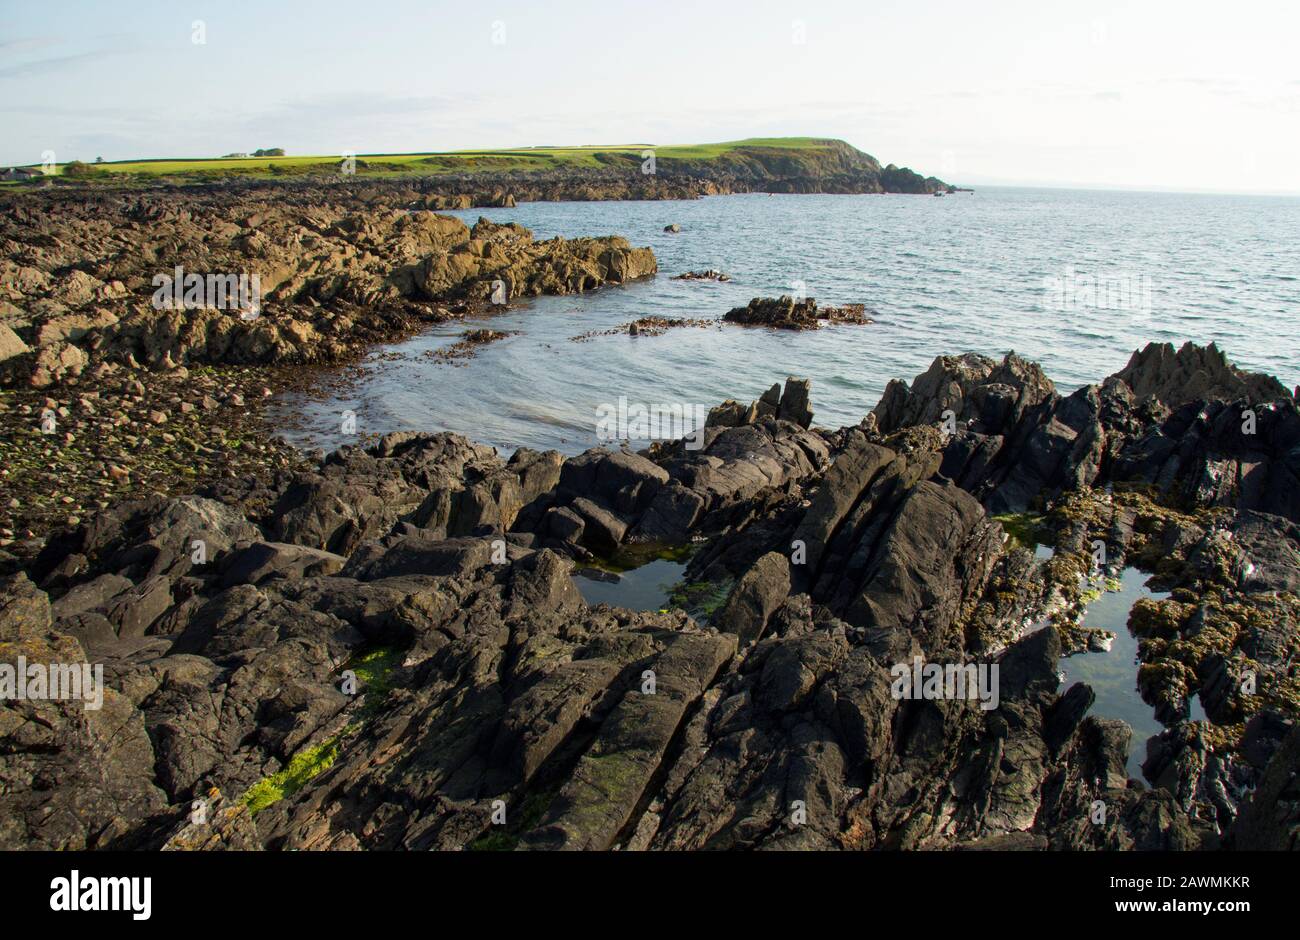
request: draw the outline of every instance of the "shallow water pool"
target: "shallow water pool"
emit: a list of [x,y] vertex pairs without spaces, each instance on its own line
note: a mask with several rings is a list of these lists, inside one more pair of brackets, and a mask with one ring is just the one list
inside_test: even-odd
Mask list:
[[[1146,758],[1146,742],[1165,729],[1155,717],[1153,708],[1141,699],[1137,686],[1138,642],[1127,626],[1129,614],[1135,602],[1141,598],[1165,599],[1169,593],[1151,591],[1146,585],[1148,576],[1135,568],[1124,568],[1119,580],[1119,589],[1106,592],[1087,606],[1084,622],[1085,626],[1109,630],[1116,636],[1108,651],[1082,653],[1062,659],[1061,666],[1064,677],[1063,690],[1078,681],[1086,682],[1094,691],[1096,699],[1089,713],[1104,718],[1122,719],[1132,727],[1133,732],[1128,759],[1128,774],[1142,780],[1141,764]],[[1193,700],[1193,718],[1204,718],[1199,702]]]

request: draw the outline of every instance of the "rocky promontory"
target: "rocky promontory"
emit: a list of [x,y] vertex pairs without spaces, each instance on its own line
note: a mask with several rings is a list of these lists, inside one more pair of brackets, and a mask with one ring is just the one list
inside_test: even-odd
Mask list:
[[[7,495],[0,503],[0,549],[50,527],[80,521],[87,512],[133,492],[185,492],[194,482],[251,470],[288,468],[299,456],[263,427],[259,403],[273,392],[311,379],[300,367],[346,362],[379,342],[397,340],[434,324],[508,307],[521,297],[581,292],[655,273],[654,253],[617,237],[536,240],[525,227],[480,220],[472,226],[425,209],[371,204],[349,190],[332,190],[318,202],[216,188],[196,193],[107,191],[90,196],[50,189],[12,198],[0,220],[0,388],[0,475]],[[467,353],[489,338],[478,334],[465,338]]]
[[[147,163],[118,172],[111,165],[50,177],[37,173],[33,185],[62,187],[80,192],[119,187],[193,191],[199,188],[234,193],[274,193],[282,198],[319,200],[332,190],[352,190],[373,201],[402,201],[407,207],[440,210],[514,206],[518,202],[688,199],[733,193],[941,194],[960,191],[954,185],[893,164],[882,165],[876,158],[840,140],[824,138],[773,138],[684,147],[539,148],[466,154],[398,155],[399,159],[368,158],[349,165],[334,158],[299,158],[286,163],[251,161],[245,166],[222,161],[206,166],[203,160],[188,161],[165,172],[150,171]],[[680,226],[669,224],[664,231],[678,231]]]
[[101,362],[156,368],[203,363],[294,365],[339,361],[378,341],[396,338],[427,324],[462,315],[473,306],[507,305],[514,298],[579,292],[644,276],[658,270],[653,252],[618,237],[536,240],[525,227],[480,219],[471,229],[456,218],[419,210],[364,208],[329,202],[300,207],[268,199],[110,194],[85,201],[37,195],[15,205],[0,223],[5,259],[0,265],[0,346],[4,381],[40,388],[67,383]]

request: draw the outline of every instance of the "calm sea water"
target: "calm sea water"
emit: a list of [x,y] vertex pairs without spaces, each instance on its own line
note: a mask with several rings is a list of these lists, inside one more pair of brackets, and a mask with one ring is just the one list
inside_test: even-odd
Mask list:
[[[790,374],[812,378],[816,423],[830,428],[855,423],[876,404],[889,378],[910,380],[938,355],[973,351],[999,356],[1010,349],[1041,362],[1063,393],[1122,369],[1132,350],[1151,340],[1217,342],[1241,366],[1273,373],[1290,386],[1300,379],[1300,199],[1287,198],[992,188],[947,197],[742,195],[666,202],[542,203],[455,213],[471,224],[479,216],[527,225],[538,237],[619,234],[655,250],[661,273],[654,278],[581,296],[540,298],[486,320],[447,324],[401,344],[374,350],[346,389],[284,396],[275,403],[277,419],[292,442],[329,450],[349,440],[340,434],[342,411],[353,410],[361,435],[399,430],[452,430],[510,452],[520,445],[575,453],[596,444],[596,408],[625,396],[631,403],[713,405],[728,397],[748,401]],[[799,283],[822,304],[862,302],[876,311],[873,325],[831,327],[799,334],[731,326],[675,330],[659,337],[606,336],[575,343],[570,338],[651,315],[713,319],[754,297],[796,292]],[[460,366],[432,360],[424,355],[478,326],[519,331]],[[730,283],[672,281],[675,273],[717,268],[733,276]],[[662,231],[675,221],[681,234]],[[1090,276],[1098,295],[1087,296]]]

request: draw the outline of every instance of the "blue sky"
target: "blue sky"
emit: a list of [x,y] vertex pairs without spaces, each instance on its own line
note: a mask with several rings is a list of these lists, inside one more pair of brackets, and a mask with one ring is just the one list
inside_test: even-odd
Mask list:
[[[1242,0],[1229,6],[1197,0],[1070,4],[1047,2],[747,2],[388,2],[92,2],[28,3],[0,0],[0,163],[34,163],[52,149],[58,160],[212,155],[281,145],[290,153],[395,152],[536,144],[704,142],[750,136],[809,135],[840,137],[882,159],[958,182],[1123,186],[1222,191],[1300,192],[1300,4]],[[194,21],[202,21],[205,42],[196,45]]]

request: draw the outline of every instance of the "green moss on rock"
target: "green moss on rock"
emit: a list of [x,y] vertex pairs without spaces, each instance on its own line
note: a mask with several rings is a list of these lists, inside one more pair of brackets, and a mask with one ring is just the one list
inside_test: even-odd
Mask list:
[[257,782],[244,793],[241,799],[253,816],[280,800],[297,792],[313,778],[330,767],[337,758],[341,748],[341,737],[334,737],[322,743],[299,750],[282,770]]

